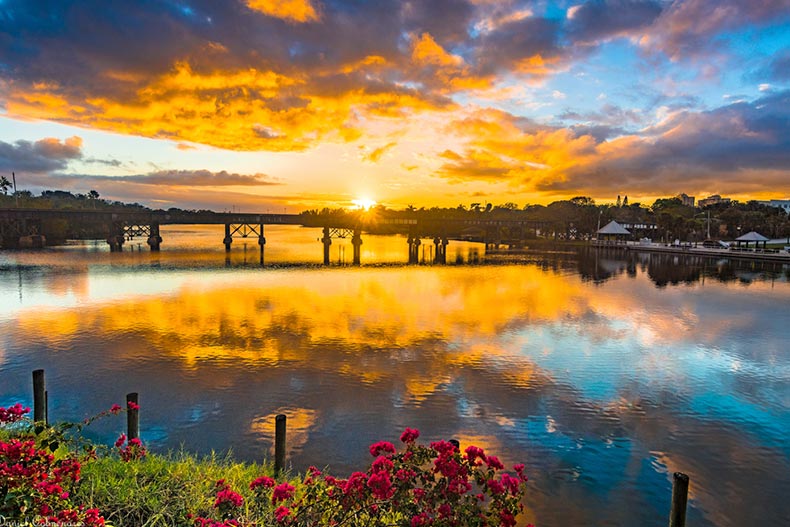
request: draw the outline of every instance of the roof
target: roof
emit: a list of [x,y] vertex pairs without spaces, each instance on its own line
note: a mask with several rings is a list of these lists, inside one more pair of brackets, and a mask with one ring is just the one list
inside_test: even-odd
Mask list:
[[605,226],[597,231],[598,234],[604,234],[627,235],[631,235],[630,231],[629,231],[613,220]]
[[740,237],[736,238],[736,241],[755,242],[762,242],[769,241],[769,239],[762,235],[754,231],[745,234]]

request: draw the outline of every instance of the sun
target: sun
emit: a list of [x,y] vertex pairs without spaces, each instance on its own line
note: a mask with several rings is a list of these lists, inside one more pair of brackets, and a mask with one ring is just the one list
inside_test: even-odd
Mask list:
[[367,211],[378,203],[376,201],[366,197],[360,197],[360,198],[352,200],[352,202],[357,210],[363,210]]

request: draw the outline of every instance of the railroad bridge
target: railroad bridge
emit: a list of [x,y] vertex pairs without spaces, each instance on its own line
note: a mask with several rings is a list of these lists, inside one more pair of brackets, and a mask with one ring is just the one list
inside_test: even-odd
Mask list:
[[56,221],[80,222],[102,227],[107,236],[106,240],[112,252],[122,251],[125,242],[135,238],[145,238],[151,251],[159,251],[163,240],[159,230],[161,225],[187,224],[224,225],[224,244],[226,252],[230,252],[234,239],[251,237],[257,239],[263,261],[266,225],[296,225],[322,229],[323,261],[328,265],[330,248],[333,239],[350,237],[353,248],[353,264],[359,265],[363,232],[378,232],[399,233],[407,235],[409,263],[419,263],[418,250],[424,238],[434,245],[433,263],[446,263],[446,248],[451,240],[466,240],[486,243],[487,248],[497,248],[503,244],[511,248],[522,248],[529,237],[548,227],[550,223],[527,220],[508,220],[489,218],[436,218],[428,219],[413,217],[368,218],[365,214],[328,217],[292,214],[275,214],[149,211],[110,211],[55,209],[26,209],[8,208],[0,210],[0,244],[1,248],[42,247],[46,244],[45,224]]

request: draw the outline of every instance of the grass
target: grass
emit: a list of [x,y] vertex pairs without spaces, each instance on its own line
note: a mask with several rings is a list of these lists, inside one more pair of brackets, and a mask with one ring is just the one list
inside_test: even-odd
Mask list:
[[256,516],[261,512],[248,509],[254,501],[248,484],[259,476],[272,474],[271,465],[250,464],[234,461],[229,454],[225,456],[213,455],[201,458],[182,451],[164,455],[150,454],[141,460],[127,463],[113,457],[103,457],[83,465],[81,483],[75,497],[88,507],[98,508],[109,523],[116,527],[188,526],[193,524],[187,517],[187,512],[199,516],[210,516],[214,503],[216,481],[223,479],[245,498],[244,516]]

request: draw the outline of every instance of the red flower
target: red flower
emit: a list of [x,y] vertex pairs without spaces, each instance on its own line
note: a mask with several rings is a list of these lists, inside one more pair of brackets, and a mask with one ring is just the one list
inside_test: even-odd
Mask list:
[[139,410],[139,405],[132,401],[128,401],[127,404],[128,408],[131,410]]
[[409,428],[407,427],[402,434],[400,438],[401,441],[407,444],[412,443],[418,438],[420,434],[418,430]]
[[283,501],[292,497],[295,491],[294,487],[286,482],[281,484],[274,488],[272,495],[272,503],[275,503],[279,501]]
[[30,412],[30,407],[22,407],[21,403],[17,403],[10,407],[6,408],[0,407],[0,423],[12,423],[22,419],[25,414]]
[[380,441],[375,443],[370,446],[370,454],[375,457],[379,455],[382,451],[384,452],[395,453],[395,448],[393,444],[386,441]]
[[475,462],[478,458],[484,462],[486,461],[486,456],[483,449],[473,445],[471,445],[465,449],[466,455],[470,463],[477,465],[481,464]]
[[284,506],[279,506],[275,511],[275,518],[277,522],[282,522],[287,519],[287,517],[291,514],[291,510]]
[[122,447],[122,446],[126,441],[127,437],[126,434],[122,433],[121,434],[118,438],[115,443],[115,447],[118,448]]
[[122,407],[121,406],[117,404],[113,404],[109,411],[113,414],[117,415],[118,414],[122,411]]
[[515,526],[516,522],[515,517],[509,512],[505,510],[501,510],[499,514],[501,523],[499,524],[503,527],[511,527]]
[[367,487],[370,488],[373,494],[377,499],[384,500],[389,499],[394,493],[394,491],[390,477],[388,473],[384,471],[380,471],[371,475],[367,482]]
[[243,497],[229,488],[225,488],[216,493],[216,500],[214,504],[214,508],[218,508],[226,504],[230,506],[239,507],[243,504]]
[[487,465],[491,468],[498,470],[504,469],[504,466],[496,456],[488,456],[486,460]]
[[274,479],[270,477],[266,476],[262,476],[252,481],[249,486],[251,490],[260,487],[269,488],[273,488],[276,483]]

